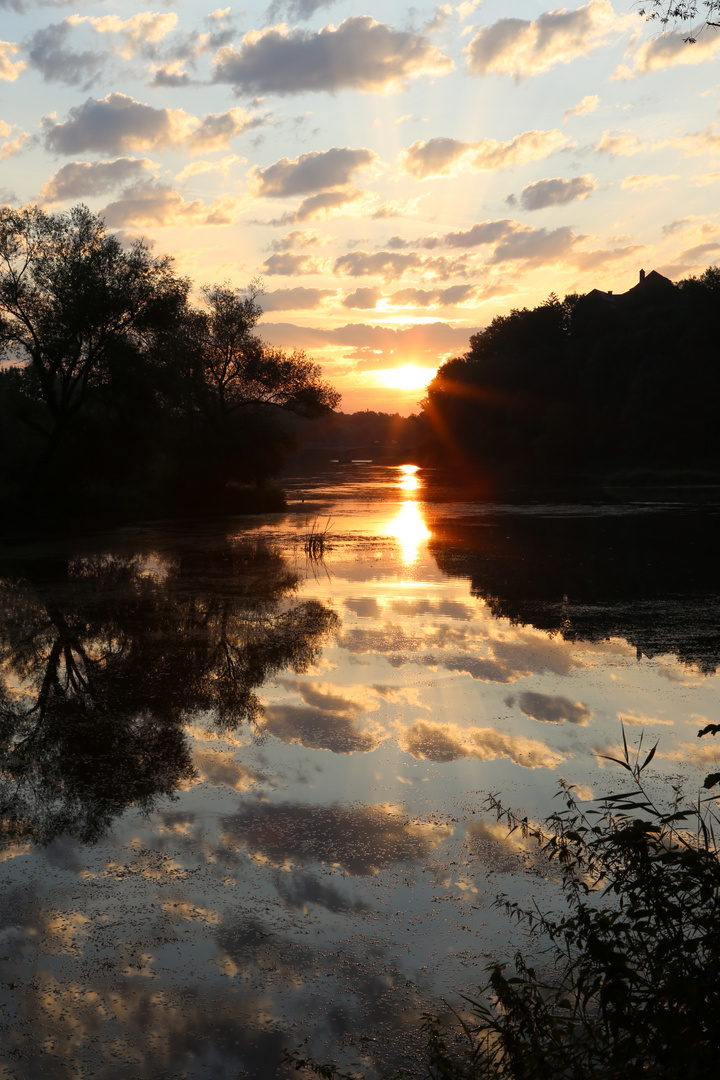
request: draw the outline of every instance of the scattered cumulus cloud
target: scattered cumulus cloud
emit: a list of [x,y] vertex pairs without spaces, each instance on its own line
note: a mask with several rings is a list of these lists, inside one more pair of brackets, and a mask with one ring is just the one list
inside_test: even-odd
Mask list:
[[233,166],[246,160],[234,154],[230,154],[216,161],[197,160],[188,164],[175,176],[175,180],[180,182],[199,175],[217,172],[226,177]]
[[60,82],[69,85],[78,85],[89,86],[100,74],[106,66],[106,55],[97,51],[87,50],[80,52],[67,47],[68,38],[72,35],[73,21],[72,17],[56,24],[51,24],[36,31],[28,41],[27,48],[30,66],[39,72],[45,82]]
[[598,95],[587,95],[576,105],[565,110],[564,115],[564,119],[566,122],[570,119],[577,116],[584,116],[596,110],[600,100]]
[[301,311],[316,310],[322,307],[325,302],[336,295],[334,290],[301,287],[274,290],[263,295],[260,305],[265,312],[286,311]]
[[349,185],[356,172],[374,165],[378,156],[370,149],[333,148],[323,152],[315,151],[303,154],[295,159],[284,158],[265,168],[257,167],[251,171],[251,178],[256,194],[261,197],[279,198],[330,191]]
[[667,31],[639,44],[631,56],[631,64],[618,65],[613,78],[624,80],[629,80],[653,72],[681,65],[694,65],[718,58],[720,54],[720,34],[707,32],[698,36],[693,44],[687,44],[688,31],[672,30]]
[[698,156],[703,154],[720,155],[720,134],[717,123],[712,123],[704,129],[698,132],[686,134],[663,141],[657,144],[658,148],[669,146],[681,150],[685,156]]
[[526,186],[523,190],[521,196],[521,202],[524,209],[530,211],[556,206],[565,205],[576,200],[586,198],[598,187],[594,177],[588,174],[570,179],[560,178],[543,179]]
[[131,59],[148,46],[156,44],[174,30],[178,21],[178,15],[173,12],[160,13],[147,11],[138,13],[125,20],[114,14],[99,17],[72,15],[65,21],[71,26],[88,25],[99,35],[112,35],[118,38],[116,50],[124,59]]
[[[365,310],[370,310],[374,309],[383,297],[382,290],[376,287],[361,287],[345,297],[342,302],[343,306],[350,309]],[[376,601],[371,602],[377,607]],[[349,602],[347,606],[353,606]]]
[[572,11],[563,8],[543,13],[535,20],[504,18],[489,26],[481,27],[465,49],[470,72],[475,75],[508,74],[520,77],[540,74],[560,63],[569,63],[608,43],[612,36],[628,26],[628,20],[616,15],[609,0],[592,0],[587,4]]
[[13,58],[19,50],[16,44],[4,41],[0,41],[0,81],[15,81],[27,65],[24,61],[20,60],[15,61]]
[[346,211],[349,206],[365,198],[365,193],[355,188],[338,191],[322,192],[308,197],[302,201],[296,210],[270,222],[274,225],[285,225],[329,218],[339,213]]
[[400,160],[402,168],[418,179],[456,175],[462,172],[483,171],[493,172],[543,159],[555,151],[568,146],[571,142],[561,131],[556,129],[547,131],[532,130],[524,132],[508,141],[485,139],[478,142],[463,142],[452,138],[437,137],[427,141],[417,141],[402,152]]
[[667,190],[670,183],[679,179],[679,174],[666,175],[650,174],[634,174],[626,177],[622,180],[620,185],[621,189],[641,192],[657,187]]
[[166,182],[146,179],[124,189],[119,199],[107,205],[101,212],[108,226],[112,228],[130,228],[141,229],[157,227],[210,225],[227,225],[233,222],[239,201],[231,198],[219,199],[209,206],[200,200],[186,201],[180,192]]
[[230,44],[219,50],[215,57],[214,82],[231,84],[237,93],[285,95],[312,92],[335,92],[345,89],[379,93],[397,91],[410,79],[425,75],[444,75],[453,68],[452,60],[441,53],[424,35],[409,31],[398,31],[365,15],[349,17],[336,27],[331,24],[317,31],[291,30],[284,24],[246,33],[238,50]]
[[234,107],[222,113],[212,114],[207,114],[189,136],[186,141],[187,148],[192,152],[211,152],[221,149],[228,149],[230,140],[248,130],[259,126],[264,122],[263,118],[251,114],[239,107]]
[[631,156],[641,151],[648,149],[648,145],[632,132],[625,130],[614,136],[609,130],[604,130],[595,148],[595,152],[607,154],[612,157],[621,156]]
[[324,264],[311,256],[292,252],[278,252],[267,259],[263,264],[262,273],[272,276],[278,275],[287,276],[311,275],[321,273],[325,268]]
[[47,203],[53,203],[103,195],[122,186],[138,180],[149,171],[154,171],[159,167],[147,158],[121,158],[116,160],[95,162],[77,161],[62,166],[42,187],[41,196]]
[[59,122],[52,116],[43,118],[44,140],[47,149],[62,154],[75,154],[89,151],[109,153],[144,150],[156,150],[171,146],[184,146],[193,153],[226,148],[230,139],[260,122],[243,110],[236,108],[220,114],[209,114],[202,121],[181,109],[155,108],[122,93],[114,92],[101,99],[88,98],[83,104],[70,108],[65,122]]
[[[19,153],[30,144],[30,135],[26,132],[20,132],[13,138],[5,138],[5,141],[0,144],[0,160],[6,159]],[[11,126],[0,122],[0,138],[10,135],[13,130]]]

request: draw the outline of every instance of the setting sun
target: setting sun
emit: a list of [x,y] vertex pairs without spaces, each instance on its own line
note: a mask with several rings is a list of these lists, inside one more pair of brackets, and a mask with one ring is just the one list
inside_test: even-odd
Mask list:
[[415,365],[406,365],[397,368],[385,369],[375,372],[375,376],[380,384],[386,388],[408,390],[424,389],[436,374],[437,368],[426,368]]

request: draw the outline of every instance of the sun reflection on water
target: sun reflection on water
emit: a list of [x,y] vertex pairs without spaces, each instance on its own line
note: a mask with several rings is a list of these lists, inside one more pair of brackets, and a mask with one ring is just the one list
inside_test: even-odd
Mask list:
[[401,546],[403,562],[408,565],[417,561],[420,546],[423,541],[428,539],[431,535],[424,522],[418,505],[415,501],[409,500],[402,505],[398,514],[388,525],[387,534],[396,538]]
[[403,491],[416,491],[420,486],[420,481],[417,475],[418,466],[414,465],[403,465],[398,467],[400,474],[398,485]]

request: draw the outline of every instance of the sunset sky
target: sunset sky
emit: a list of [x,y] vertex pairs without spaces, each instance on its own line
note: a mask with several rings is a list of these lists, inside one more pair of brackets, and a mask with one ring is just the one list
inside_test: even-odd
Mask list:
[[0,1],[0,201],[14,206],[35,201],[53,212],[83,201],[126,237],[144,236],[197,283],[263,281],[261,334],[274,345],[307,349],[343,395],[342,409],[375,408],[412,412],[422,395],[421,385],[443,359],[466,351],[469,334],[513,307],[538,304],[551,293],[630,288],[640,267],[682,278],[720,260],[720,31],[705,30],[694,46],[682,43],[688,29],[661,34],[628,0],[592,0],[584,6],[552,9],[539,0],[487,0],[412,7],[394,0],[281,0],[213,10],[193,0],[151,11],[135,4]]

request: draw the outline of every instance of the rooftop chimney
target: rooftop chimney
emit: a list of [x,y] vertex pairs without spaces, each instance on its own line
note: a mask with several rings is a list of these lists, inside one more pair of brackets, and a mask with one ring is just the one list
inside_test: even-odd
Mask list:
[[642,285],[645,279],[645,273],[644,269],[640,269],[639,274],[639,284],[641,284]]

